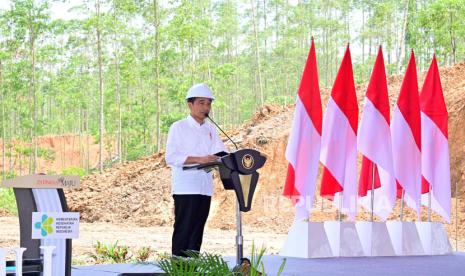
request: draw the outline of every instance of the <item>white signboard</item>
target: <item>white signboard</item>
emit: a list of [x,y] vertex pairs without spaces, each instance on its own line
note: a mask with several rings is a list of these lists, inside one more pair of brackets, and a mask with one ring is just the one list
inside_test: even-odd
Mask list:
[[79,237],[79,213],[75,212],[61,212],[57,213],[51,212],[32,212],[32,239],[75,239]]
[[76,188],[80,186],[80,176],[50,175],[26,175],[3,181],[1,185],[3,187],[26,188],[53,188],[57,189],[62,188]]

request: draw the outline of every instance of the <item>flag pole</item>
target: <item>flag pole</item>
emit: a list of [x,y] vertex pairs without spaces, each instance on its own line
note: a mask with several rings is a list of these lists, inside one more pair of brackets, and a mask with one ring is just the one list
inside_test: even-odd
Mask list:
[[431,215],[432,211],[431,206],[431,192],[432,186],[433,185],[429,184],[428,200],[428,222],[431,222]]
[[371,222],[375,221],[374,220],[374,193],[375,171],[375,165],[376,164],[372,163],[372,177],[371,194]]
[[243,245],[242,226],[241,214],[239,202],[238,200],[236,203],[236,225],[237,229],[236,242],[236,265],[240,265],[242,261],[243,255]]
[[455,213],[456,231],[455,235],[456,249],[456,253],[458,250],[458,206],[459,202],[458,193],[458,181],[456,181],[455,186],[455,194],[456,202],[455,209]]
[[405,190],[403,189],[402,188],[401,204],[400,220],[401,221],[403,221],[403,217],[404,205],[404,200]]

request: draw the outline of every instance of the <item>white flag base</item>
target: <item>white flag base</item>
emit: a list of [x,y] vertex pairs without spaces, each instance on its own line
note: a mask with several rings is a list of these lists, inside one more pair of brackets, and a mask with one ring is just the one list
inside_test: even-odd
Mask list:
[[339,257],[357,257],[364,256],[363,250],[354,222],[342,221],[325,221],[324,224],[325,228],[334,256]]
[[425,255],[425,254],[418,232],[415,222],[388,221],[386,223],[393,245],[396,255],[400,256],[403,255]]
[[281,256],[308,258],[343,257],[356,257],[365,256],[355,227],[355,222],[326,221],[328,222],[305,222],[294,222],[290,230],[286,241],[280,253]]
[[376,256],[401,256],[424,255],[443,255],[453,253],[447,234],[442,223],[436,222],[403,222],[399,221],[377,222],[342,222],[338,221],[316,222],[303,222],[294,222],[289,232],[287,239],[280,253],[282,256],[306,258],[347,257]]
[[311,258],[320,258],[333,257],[332,253],[323,223],[317,222],[295,221],[289,231],[287,239],[284,246],[279,255],[290,257]]
[[450,243],[446,232],[442,223],[436,222],[416,222],[416,226],[418,230],[419,236],[426,255],[444,255],[452,253],[452,248]]
[[387,227],[385,222],[376,222],[360,221],[356,223],[356,227],[363,249],[365,256],[395,256],[395,252],[391,241]]

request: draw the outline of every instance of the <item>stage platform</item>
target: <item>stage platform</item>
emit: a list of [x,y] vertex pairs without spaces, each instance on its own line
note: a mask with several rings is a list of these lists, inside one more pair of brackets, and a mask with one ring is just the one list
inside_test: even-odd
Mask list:
[[[323,275],[328,276],[332,275],[385,276],[383,275],[408,276],[418,275],[427,276],[453,276],[465,275],[465,252],[455,252],[455,254],[439,256],[415,256],[393,257],[368,257],[346,258],[331,258],[309,259],[286,257],[287,261],[282,275]],[[103,276],[132,275],[127,273],[148,273],[147,276],[163,272],[154,264],[116,264],[112,265],[78,266],[73,266],[72,272],[72,276]],[[264,256],[265,271],[266,275],[276,275],[284,257],[276,255]],[[235,257],[224,257],[229,264],[234,265],[235,261]],[[138,274],[142,276],[146,274]]]

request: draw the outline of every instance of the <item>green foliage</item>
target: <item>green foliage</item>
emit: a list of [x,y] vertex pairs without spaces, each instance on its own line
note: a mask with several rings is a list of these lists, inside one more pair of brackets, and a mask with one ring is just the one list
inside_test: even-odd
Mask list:
[[0,173],[2,180],[3,178],[8,179],[12,179],[17,176],[15,172],[13,172],[9,171],[5,173],[5,177],[3,177],[3,172]]
[[125,157],[125,160],[129,160],[130,161],[138,159],[139,157],[144,155],[146,151],[146,144],[144,144],[143,140],[143,136],[140,135],[136,137],[132,137],[132,139],[128,141],[127,148],[127,153]]
[[62,170],[62,172],[63,175],[77,175],[81,177],[85,176],[86,174],[86,172],[84,168],[76,167],[69,167]]
[[135,258],[137,262],[146,262],[149,258],[153,251],[148,245],[147,247],[143,247],[137,250],[136,255],[135,253]]
[[170,127],[174,122],[183,118],[186,116],[185,113],[179,113],[181,112],[176,113],[172,112],[173,113],[162,114],[161,117],[162,126],[161,128],[164,133],[167,133]]
[[55,160],[55,151],[51,149],[47,149],[38,147],[37,152],[38,157],[42,158],[48,161],[52,161]]
[[295,97],[292,97],[284,95],[279,95],[277,96],[273,96],[268,98],[267,101],[269,103],[277,103],[282,105],[286,105],[294,102],[295,101]]
[[[177,257],[166,254],[158,255],[155,264],[161,268],[166,273],[170,275],[243,275],[252,276],[265,275],[265,267],[263,261],[263,257],[266,251],[264,247],[257,249],[252,243],[252,253],[250,263],[246,258],[241,265],[237,266],[231,270],[225,260],[220,255],[207,253],[206,252],[200,253],[196,251],[187,251],[186,254],[189,257]],[[149,247],[144,247],[136,249],[132,255],[128,246],[124,246],[118,245],[118,241],[112,244],[106,244],[99,241],[94,245],[94,252],[92,256],[97,263],[124,263],[133,261],[138,262],[146,262],[154,251]],[[284,269],[286,263],[286,259],[284,259],[276,275],[280,275]]]
[[[56,152],[51,149],[38,147],[37,150],[37,156],[44,159],[48,161],[53,161],[55,158],[55,153]],[[33,148],[32,148],[28,146],[19,144],[14,147],[14,150],[17,155],[28,156],[32,155],[33,153]],[[6,154],[6,156],[8,155],[10,154]]]
[[160,256],[160,258],[156,264],[166,273],[170,275],[237,275],[241,275],[230,270],[227,264],[220,255],[211,254],[207,253],[200,253],[192,251],[186,252],[187,258],[183,257]]
[[[262,102],[284,104],[294,103],[296,94],[312,37],[315,39],[320,87],[330,87],[334,80],[346,43],[351,42],[356,83],[363,83],[369,79],[378,46],[382,45],[388,74],[401,74],[408,58],[410,49],[414,49],[419,70],[426,69],[434,52],[441,66],[454,64],[465,60],[465,0],[409,1],[384,0],[380,1],[212,1],[100,1],[101,9],[97,15],[94,1],[83,1],[77,6],[66,2],[74,18],[56,18],[53,0],[16,0],[0,9],[0,39],[1,82],[0,89],[5,115],[0,130],[5,136],[0,139],[28,142],[12,150],[14,156],[30,157],[32,152],[30,142],[36,136],[69,133],[81,133],[95,137],[94,142],[99,143],[100,115],[104,117],[104,135],[113,139],[121,135],[123,160],[133,160],[152,153],[156,149],[158,116],[160,120],[161,140],[165,139],[170,125],[188,113],[184,97],[188,88],[194,83],[207,82],[215,92],[214,115],[222,126],[238,125],[249,119]],[[101,34],[100,39],[103,71],[100,79],[97,57],[97,28]],[[51,161],[56,157],[52,151],[38,148],[38,156]],[[103,83],[103,112],[100,111],[99,84]]]
[[15,151],[18,155],[29,156],[32,154],[32,148],[22,145],[17,145],[14,149]]
[[[239,275],[254,276],[265,275],[265,267],[263,261],[263,257],[267,249],[263,247],[257,250],[252,243],[252,252],[250,262],[246,259],[239,265],[230,270],[228,265],[220,255],[205,253],[201,253],[194,251],[187,251],[186,254],[189,257],[180,257],[165,255],[160,255],[157,264],[164,272],[170,275]],[[279,267],[277,275],[279,276],[283,272],[286,262],[285,258]]]
[[265,274],[265,268],[262,259],[266,251],[266,248],[262,246],[257,252],[257,250],[254,243],[253,242],[252,247],[251,264],[252,268],[250,272],[250,276],[255,276]]
[[0,209],[3,209],[14,215],[18,214],[15,196],[12,188],[0,188]]
[[123,263],[127,262],[130,258],[129,253],[128,246],[122,246],[118,245],[118,240],[113,244],[104,244],[97,240],[97,244],[94,246],[95,254],[91,256],[99,263],[104,262],[119,263]]
[[[265,271],[265,267],[263,261],[263,257],[266,252],[266,248],[263,246],[257,249],[254,242],[252,244],[251,263],[251,267],[250,271],[248,275],[253,276],[266,275]],[[284,269],[286,262],[286,258],[284,258],[278,270],[277,276],[281,275],[281,274]]]

